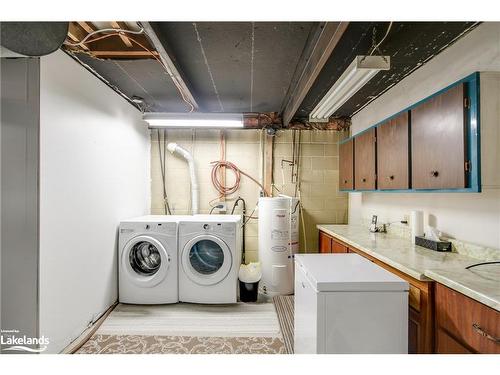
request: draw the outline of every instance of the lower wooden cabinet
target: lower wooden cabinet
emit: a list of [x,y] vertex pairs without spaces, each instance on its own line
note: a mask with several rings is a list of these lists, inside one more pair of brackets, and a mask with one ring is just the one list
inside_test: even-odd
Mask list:
[[332,242],[332,253],[347,253],[348,251],[348,246],[347,246],[340,242],[333,239]]
[[319,248],[319,253],[331,253],[332,251],[332,242],[333,238],[327,234],[321,231],[319,233],[319,242],[318,240]]
[[441,284],[436,284],[436,352],[443,354],[471,353],[494,354],[500,354],[500,312],[499,312]]
[[335,239],[331,236],[321,231],[319,233],[319,253],[348,253],[348,246],[340,241]]
[[408,350],[410,354],[414,353],[465,354],[470,353],[493,354],[500,354],[500,312],[489,307],[441,284],[430,281],[417,280],[390,266],[354,247],[348,245],[325,233],[320,231],[320,252],[335,253],[343,253],[354,252],[368,259],[410,283],[409,297]]

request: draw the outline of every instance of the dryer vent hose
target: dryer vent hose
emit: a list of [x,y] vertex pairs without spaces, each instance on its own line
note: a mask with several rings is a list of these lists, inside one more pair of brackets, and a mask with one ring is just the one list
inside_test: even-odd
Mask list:
[[168,143],[167,148],[168,151],[179,156],[183,158],[187,161],[189,169],[191,185],[191,210],[193,215],[198,214],[199,212],[199,188],[196,175],[195,164],[194,159],[191,153],[176,143]]

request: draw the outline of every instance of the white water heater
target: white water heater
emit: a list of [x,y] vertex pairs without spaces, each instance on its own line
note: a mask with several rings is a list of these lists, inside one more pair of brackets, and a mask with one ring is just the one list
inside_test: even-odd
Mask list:
[[259,260],[261,264],[262,276],[260,284],[260,292],[270,296],[292,294],[294,291],[294,262],[293,255],[298,252],[299,246],[299,199],[282,195],[277,197],[263,197],[259,198],[258,209],[259,215],[258,228],[259,250]]

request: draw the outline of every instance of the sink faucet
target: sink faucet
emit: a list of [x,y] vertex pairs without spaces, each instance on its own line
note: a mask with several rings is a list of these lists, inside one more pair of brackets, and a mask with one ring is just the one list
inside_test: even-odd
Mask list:
[[372,217],[372,221],[370,227],[370,232],[375,233],[387,233],[387,227],[394,223],[396,223],[409,224],[406,220],[389,222],[387,223],[381,223],[383,224],[377,226],[377,215],[373,215]]

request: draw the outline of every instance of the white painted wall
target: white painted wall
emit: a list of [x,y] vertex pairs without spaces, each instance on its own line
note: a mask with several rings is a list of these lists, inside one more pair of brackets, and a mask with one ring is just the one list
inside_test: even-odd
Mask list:
[[37,59],[23,58],[9,59],[0,57],[0,112],[1,126],[0,130],[1,186],[0,198],[1,202],[0,268],[1,272],[0,283],[0,329],[20,331],[13,337],[38,337],[38,191],[37,186],[38,178],[39,152],[38,148],[39,102],[39,63]]
[[40,333],[51,340],[49,352],[58,352],[80,334],[87,325],[117,300],[117,227],[121,219],[149,213],[150,199],[149,133],[138,111],[103,83],[61,51],[41,58],[40,148]]
[[[426,218],[439,229],[458,239],[500,249],[500,74],[482,74],[481,83],[481,147],[483,193],[418,193],[404,194],[382,193],[350,193],[349,216],[349,223],[358,223],[374,214],[378,214],[381,220],[386,221],[401,220],[403,215],[414,209],[423,210]],[[500,72],[500,23],[481,23],[481,25],[392,88],[353,117],[352,122],[352,135],[357,133],[458,80],[476,71],[487,72]]]

